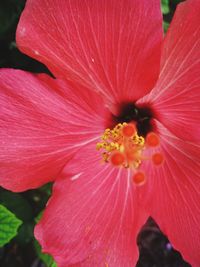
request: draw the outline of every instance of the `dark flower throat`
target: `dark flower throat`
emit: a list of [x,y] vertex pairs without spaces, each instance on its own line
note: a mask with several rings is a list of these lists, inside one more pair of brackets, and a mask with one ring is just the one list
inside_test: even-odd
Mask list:
[[126,102],[128,103],[124,103],[120,106],[118,115],[112,115],[112,119],[114,124],[116,124],[126,122],[132,122],[136,123],[137,131],[138,129],[138,134],[144,137],[151,131],[153,130],[153,127],[151,121],[153,117],[153,115],[152,111],[149,107],[143,106],[140,107],[135,104],[136,103],[130,102]]

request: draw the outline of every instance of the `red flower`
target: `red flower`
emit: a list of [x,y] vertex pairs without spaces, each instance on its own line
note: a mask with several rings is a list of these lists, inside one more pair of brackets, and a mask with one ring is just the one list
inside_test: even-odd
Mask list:
[[[49,181],[55,180],[52,196],[41,221],[35,229],[35,235],[42,245],[44,251],[53,255],[59,266],[107,266],[112,267],[135,266],[138,255],[136,244],[136,235],[150,214],[169,238],[172,243],[194,267],[200,265],[200,183],[199,170],[200,66],[200,0],[189,0],[179,6],[167,35],[163,42],[162,23],[159,0],[34,0],[28,0],[19,24],[17,34],[17,44],[22,51],[47,65],[57,79],[53,79],[46,75],[35,75],[21,71],[4,69],[0,71],[1,83],[1,173],[0,184],[9,190],[20,191],[37,187]],[[103,140],[99,139],[103,133]]]

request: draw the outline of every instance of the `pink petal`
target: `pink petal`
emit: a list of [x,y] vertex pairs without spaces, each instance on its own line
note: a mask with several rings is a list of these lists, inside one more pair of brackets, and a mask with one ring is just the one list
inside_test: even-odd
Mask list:
[[200,201],[200,164],[199,160],[200,156],[200,147],[193,143],[187,141],[183,141],[175,136],[158,123],[157,122],[158,129],[161,135],[161,141],[162,151],[165,157],[165,161],[162,166],[156,168],[151,166],[146,167],[149,173],[149,178],[143,193],[145,195],[149,194],[149,199],[146,204],[146,207],[152,216],[156,221],[167,236],[174,247],[181,252],[183,257],[194,267],[198,267],[200,262],[200,209],[199,205]]
[[15,192],[37,187],[49,181],[53,181],[65,165],[71,156],[70,151],[81,148],[81,146],[99,136],[104,128],[104,123],[99,114],[104,114],[104,108],[100,97],[83,88],[74,88],[74,94],[69,85],[60,81],[57,81],[45,75],[36,76],[22,71],[3,69],[0,73],[0,80],[1,94],[0,98],[1,110],[0,137],[1,135],[0,150],[0,160],[1,164],[0,173],[0,185]]
[[162,64],[160,76],[157,84],[148,97],[142,100],[153,102],[153,106],[157,114],[157,118],[172,132],[176,135],[185,140],[199,142],[200,129],[199,125],[200,119],[200,25],[200,1],[196,0],[190,0],[179,5],[176,12],[168,33],[165,39],[162,54]]
[[157,79],[160,63],[160,53],[162,37],[162,18],[159,0],[150,1],[148,0],[92,0],[88,1],[84,0],[68,0],[64,1],[60,0],[33,0],[35,1],[28,0],[26,6],[19,23],[17,33],[17,44],[22,51],[30,56],[35,58],[47,65],[55,76],[64,78],[101,92],[110,102],[122,100],[135,99],[146,94],[153,86]]
[[53,190],[53,194],[48,204],[41,221],[36,227],[35,232],[36,237],[42,245],[43,251],[51,253],[60,267],[66,267],[72,264],[76,265],[79,261],[81,266],[99,266],[122,267],[131,267],[135,266],[138,255],[136,243],[136,237],[139,229],[147,218],[147,216],[138,204],[138,195],[126,169],[118,169],[108,164],[102,163],[100,153],[95,151],[95,142],[79,151],[71,163],[66,167],[65,178],[56,181]]

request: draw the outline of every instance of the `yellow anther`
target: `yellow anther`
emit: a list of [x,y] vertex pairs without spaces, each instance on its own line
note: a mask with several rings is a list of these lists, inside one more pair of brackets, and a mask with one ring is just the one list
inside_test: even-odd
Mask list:
[[102,144],[101,143],[97,143],[96,145],[96,149],[99,150],[102,148]]
[[134,144],[143,145],[145,144],[145,140],[142,136],[138,136],[137,134],[135,135],[134,135],[132,139]]
[[107,152],[103,152],[102,155],[103,160],[106,162],[108,161],[109,155]]

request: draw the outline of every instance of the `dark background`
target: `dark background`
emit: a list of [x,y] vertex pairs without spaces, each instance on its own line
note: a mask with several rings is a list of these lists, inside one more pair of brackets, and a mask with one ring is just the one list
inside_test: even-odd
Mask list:
[[[20,227],[18,235],[8,244],[4,247],[0,249],[0,266],[5,267],[42,267],[46,266],[51,267],[53,263],[51,257],[46,257],[41,253],[39,245],[36,242],[33,235],[33,228],[38,214],[43,210],[51,192],[51,185],[49,184],[36,190],[30,190],[26,192],[18,194],[7,191],[0,187],[0,203],[16,214],[17,217],[23,221],[23,223]],[[21,53],[17,49],[15,41],[15,33],[17,24],[20,14],[23,9],[25,4],[25,0],[0,0],[0,67],[17,68],[33,72],[48,72],[45,66]],[[190,267],[190,265],[184,262],[180,254],[174,250],[166,237],[162,234],[154,221],[150,218],[139,234],[138,239],[138,244],[140,252],[140,256],[137,267]],[[170,12],[164,15],[165,22],[170,22],[177,4],[181,0],[172,0],[170,3]]]

